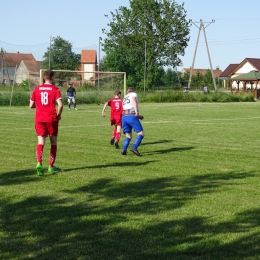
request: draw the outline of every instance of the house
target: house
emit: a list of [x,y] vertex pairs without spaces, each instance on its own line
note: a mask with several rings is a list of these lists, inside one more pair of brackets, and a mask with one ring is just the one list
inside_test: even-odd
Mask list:
[[89,82],[93,84],[95,84],[95,82],[97,79],[97,75],[96,71],[98,71],[97,58],[97,54],[96,50],[82,50],[81,55],[81,66],[80,70],[83,71],[88,71],[82,74],[82,81],[85,82]]
[[15,74],[17,69],[23,60],[24,61],[36,61],[36,60],[32,54],[25,54],[17,52],[18,53],[8,53],[1,50],[0,57],[0,83],[8,84],[11,85],[14,83],[15,79]]
[[39,72],[41,68],[42,70],[42,61],[22,60],[16,72],[15,78],[15,82],[19,84],[20,83],[24,80],[29,79],[37,85],[40,84],[40,77]]
[[[192,75],[194,75],[194,76],[198,74],[196,73],[200,73],[201,75],[205,75],[208,71],[212,72],[211,71],[210,69],[193,69],[192,71]],[[214,68],[213,73],[215,77],[216,78],[220,76],[222,72],[222,69],[221,71],[218,67],[217,69],[215,69]],[[182,74],[186,73],[190,73],[191,68],[183,68],[181,71]]]
[[[254,58],[245,58],[241,63],[231,64],[220,74],[219,79],[223,79],[224,81],[224,87],[228,87],[228,83],[230,88],[231,92],[243,90],[244,91],[248,89],[252,90],[259,89],[260,89],[260,86],[257,81],[257,78],[255,78],[256,82],[255,80],[251,78],[249,80],[247,73],[249,73],[253,71],[260,71],[260,59]],[[245,77],[242,76],[245,75]]]

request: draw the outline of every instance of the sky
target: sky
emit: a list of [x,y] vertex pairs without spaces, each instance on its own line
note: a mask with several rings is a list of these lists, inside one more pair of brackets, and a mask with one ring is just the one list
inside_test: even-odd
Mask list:
[[[108,15],[111,18],[110,12],[114,12],[121,6],[130,7],[129,0],[75,0],[71,1],[57,0],[46,0],[42,1],[28,0],[11,0],[13,1],[0,0],[1,5],[0,26],[0,48],[7,52],[32,53],[36,60],[40,61],[50,45],[51,37],[60,37],[72,44],[72,51],[80,54],[82,50],[93,49],[97,49],[98,60],[104,56],[104,54],[99,44],[99,37],[104,38],[107,36],[101,32],[103,28],[109,30],[108,24],[110,20],[104,15]],[[179,0],[174,1],[179,5],[184,3],[184,8],[187,12],[186,18],[192,20],[192,24],[190,28],[190,40],[183,56],[178,56],[182,61],[182,66],[177,67],[178,70],[191,67],[194,60],[194,68],[206,69],[210,68],[209,55],[213,69],[219,67],[223,72],[229,64],[242,62],[246,58],[260,58],[260,50],[259,46],[260,42],[259,26],[260,18],[259,14],[260,6],[260,0],[254,0],[241,1],[233,0],[187,0],[185,1]],[[203,22],[208,45],[208,52],[205,44],[204,31],[199,29],[201,20]],[[198,45],[195,57],[195,48],[198,40]]]

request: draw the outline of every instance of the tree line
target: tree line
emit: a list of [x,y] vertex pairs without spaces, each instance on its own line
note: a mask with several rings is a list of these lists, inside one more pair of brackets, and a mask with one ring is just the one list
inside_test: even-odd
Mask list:
[[[182,87],[188,83],[189,75],[178,73],[176,68],[182,65],[181,56],[185,55],[185,49],[188,45],[191,21],[187,20],[184,7],[184,3],[179,5],[173,0],[129,0],[129,8],[121,6],[109,15],[104,15],[109,19],[108,29],[101,29],[106,36],[101,45],[105,55],[101,60],[99,67],[99,71],[119,71],[126,72],[127,78],[127,84],[146,89],[167,88],[171,87],[177,89]],[[72,44],[58,36],[54,38],[43,58],[43,68],[74,70],[78,69],[80,62],[80,54],[76,54],[72,52]],[[198,87],[208,83],[209,87],[213,79],[206,74],[204,75],[199,74],[192,77],[192,87]]]

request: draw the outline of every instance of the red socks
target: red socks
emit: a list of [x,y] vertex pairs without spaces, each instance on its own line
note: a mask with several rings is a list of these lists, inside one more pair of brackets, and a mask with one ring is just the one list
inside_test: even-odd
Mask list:
[[115,138],[116,136],[116,128],[115,128],[112,134],[112,138]]
[[42,158],[43,150],[44,146],[42,144],[38,144],[36,148],[36,154],[37,162],[42,164]]
[[116,132],[115,139],[116,142],[119,142],[121,135],[121,133],[120,132]]
[[57,145],[51,145],[50,152],[50,163],[49,163],[51,167],[53,167],[56,157],[57,149]]

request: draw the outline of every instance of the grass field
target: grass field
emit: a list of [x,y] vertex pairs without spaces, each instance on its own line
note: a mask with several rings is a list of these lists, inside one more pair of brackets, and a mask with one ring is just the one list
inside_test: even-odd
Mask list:
[[[199,260],[218,259],[260,259],[260,173],[259,159],[260,133],[260,102],[248,103],[174,103],[140,104],[141,113],[146,117],[142,122],[146,135],[139,149],[142,156],[138,157],[129,152],[127,156],[123,156],[109,143],[112,130],[109,120],[109,108],[105,118],[101,117],[102,105],[78,105],[78,111],[64,109],[60,127],[58,152],[56,164],[64,170],[54,175],[46,173],[44,177],[37,177],[35,169],[36,165],[35,150],[37,140],[34,131],[34,111],[26,107],[1,107],[0,126],[1,133],[0,166],[0,199],[1,203],[0,228],[0,259],[24,259],[121,260],[179,260],[194,259]],[[49,141],[44,148],[44,166],[47,170],[49,156]],[[125,138],[122,134],[121,144]]]

